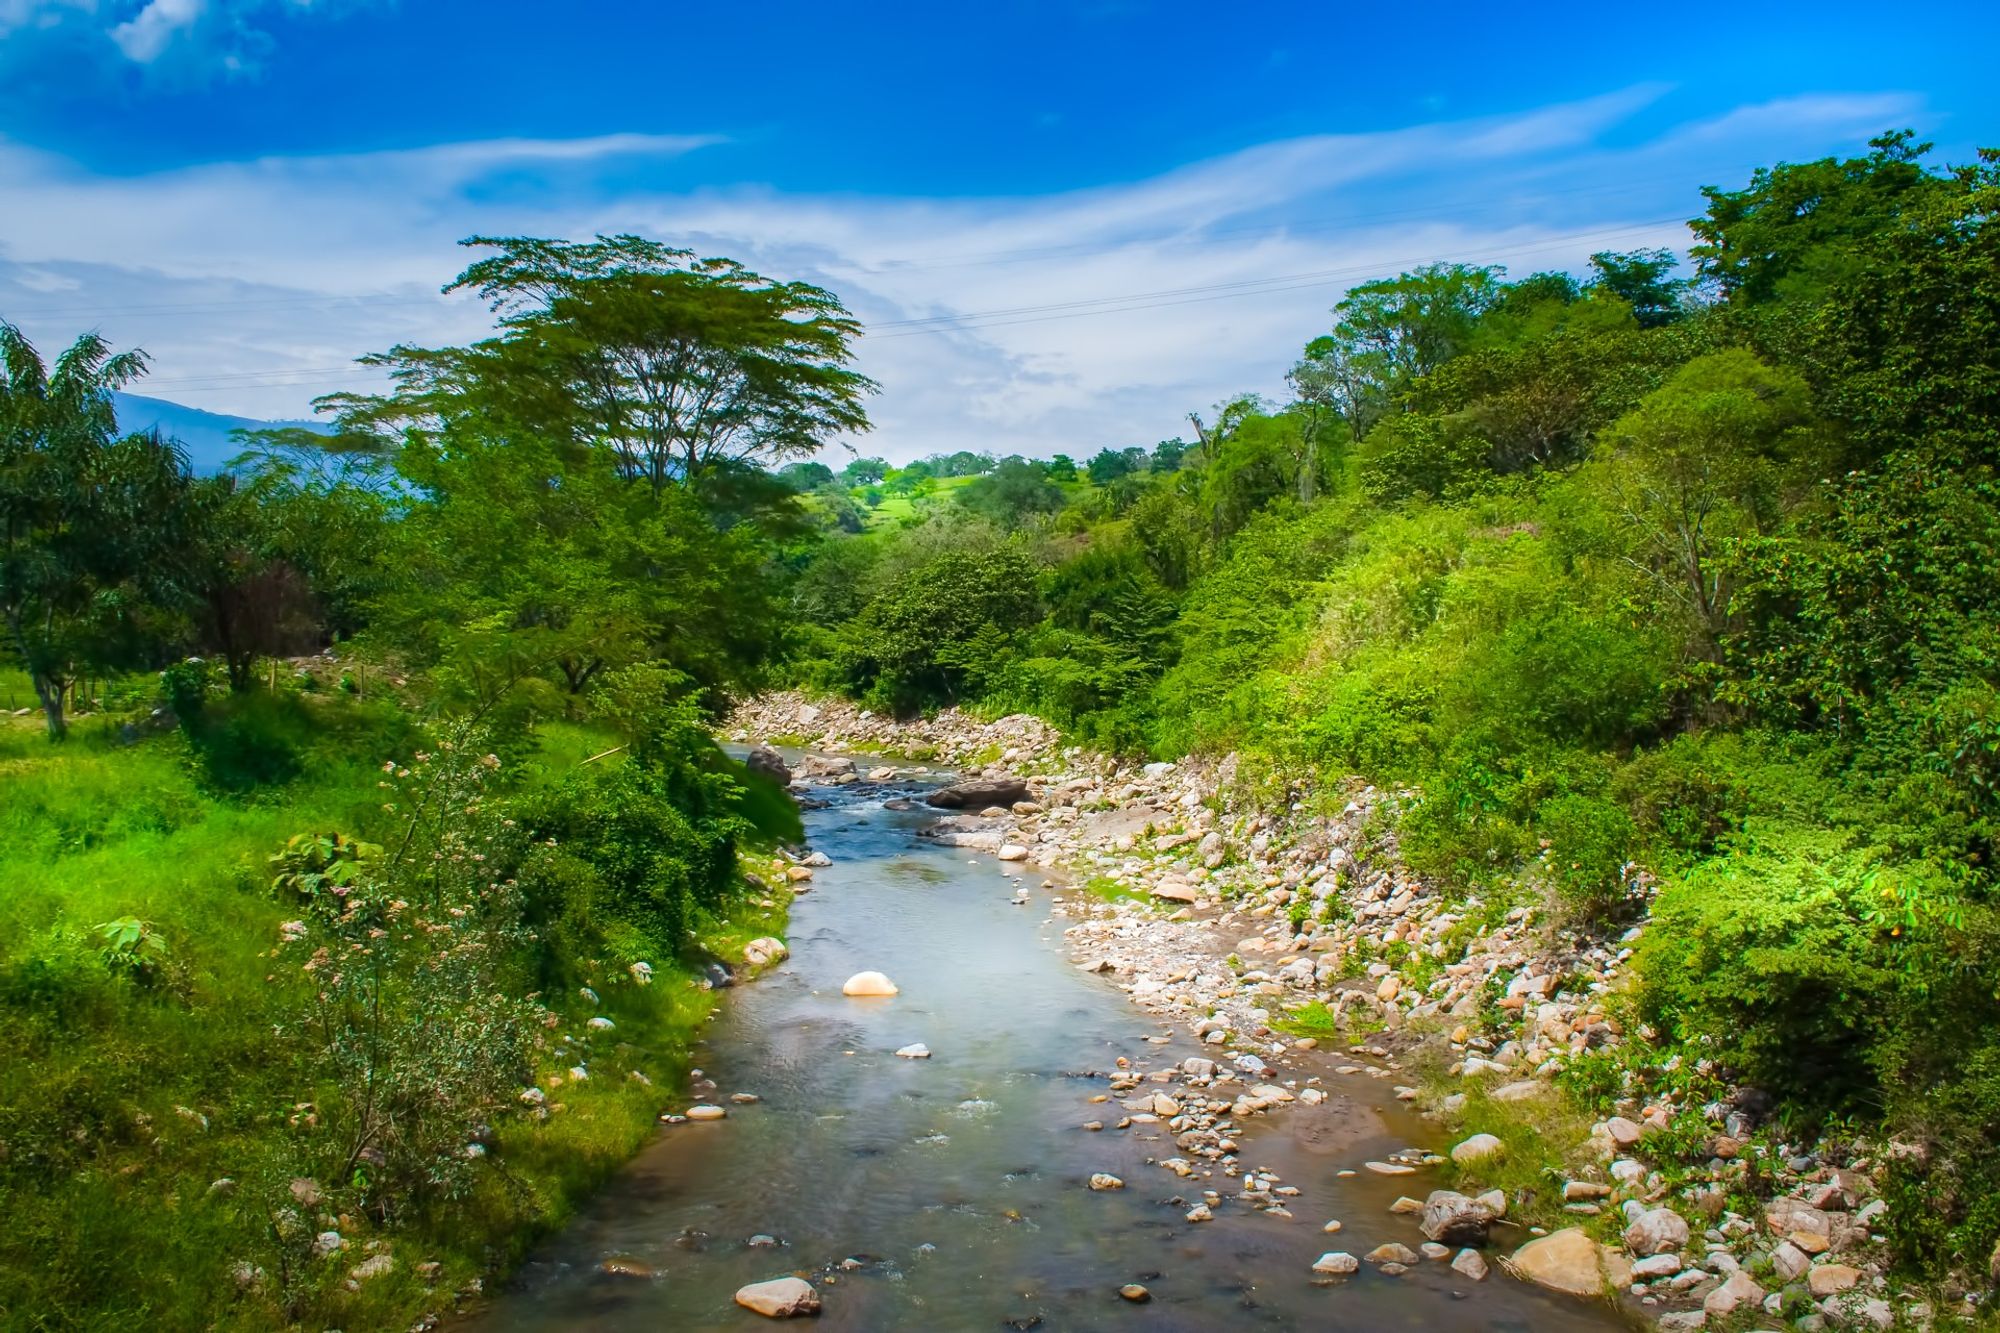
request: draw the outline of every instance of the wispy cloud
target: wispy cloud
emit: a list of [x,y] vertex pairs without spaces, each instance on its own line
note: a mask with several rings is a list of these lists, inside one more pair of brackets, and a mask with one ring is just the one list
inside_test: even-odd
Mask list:
[[793,195],[750,186],[673,191],[642,187],[648,157],[670,158],[715,144],[710,136],[609,135],[580,140],[499,140],[370,153],[218,163],[130,178],[94,176],[61,159],[0,141],[0,312],[51,343],[93,326],[156,355],[151,392],[219,410],[293,417],[315,393],[364,381],[348,361],[396,341],[437,342],[478,336],[488,319],[478,304],[436,295],[466,258],[454,242],[475,231],[571,235],[633,230],[833,287],[869,325],[862,366],[885,385],[871,447],[896,458],[958,446],[1047,453],[1154,440],[1185,429],[1184,414],[1240,390],[1281,391],[1283,371],[1349,284],[1432,260],[1503,263],[1516,272],[1579,266],[1593,250],[1683,244],[1699,183],[1740,181],[1754,163],[1852,149],[1868,134],[1921,113],[1912,97],[1811,97],[1734,111],[1643,137],[1630,120],[1661,93],[1647,87],[1520,115],[1267,143],[1132,183],[1010,199]]

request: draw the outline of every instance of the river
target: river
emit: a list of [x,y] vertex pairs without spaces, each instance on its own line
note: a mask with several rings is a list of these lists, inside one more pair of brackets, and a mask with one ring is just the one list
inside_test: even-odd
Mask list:
[[[730,1114],[722,1121],[664,1126],[655,1141],[470,1324],[482,1333],[747,1329],[770,1323],[732,1303],[738,1286],[795,1272],[821,1287],[824,1330],[1122,1329],[1595,1330],[1625,1327],[1614,1312],[1493,1275],[1476,1284],[1434,1261],[1392,1278],[1366,1265],[1355,1277],[1316,1280],[1310,1265],[1327,1249],[1363,1254],[1382,1241],[1421,1242],[1414,1219],[1387,1211],[1399,1193],[1424,1194],[1424,1178],[1336,1174],[1412,1145],[1436,1145],[1436,1130],[1394,1102],[1387,1081],[1326,1077],[1348,1096],[1255,1119],[1243,1132],[1241,1158],[1300,1188],[1288,1221],[1240,1207],[1226,1177],[1180,1179],[1148,1161],[1176,1155],[1164,1124],[1116,1130],[1117,1102],[1093,1104],[1120,1056],[1153,1070],[1202,1052],[1188,1034],[1151,1021],[1106,978],[1081,972],[1067,956],[1052,900],[1073,893],[1027,876],[1028,906],[1010,903],[1024,877],[991,858],[916,838],[929,813],[886,809],[880,788],[826,788],[833,804],[806,816],[809,843],[834,859],[792,907],[789,961],[753,984],[727,991],[695,1061]],[[863,969],[884,970],[902,989],[893,999],[845,999],[841,983]],[[1183,1219],[1205,1188],[1224,1195],[1211,1223]],[[1125,1189],[1093,1192],[1085,1182],[1096,1171],[1121,1176]],[[637,1261],[651,1276],[603,1272],[605,1260]],[[935,1054],[927,1061],[896,1058],[894,1050],[921,1041]],[[1151,1301],[1133,1305],[1117,1293],[1124,1284],[1142,1283]]]

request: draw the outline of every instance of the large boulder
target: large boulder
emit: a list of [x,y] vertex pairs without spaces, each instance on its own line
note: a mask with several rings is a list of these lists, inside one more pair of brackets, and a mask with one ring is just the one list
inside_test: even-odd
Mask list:
[[765,778],[782,787],[789,785],[793,777],[791,769],[779,752],[767,745],[758,745],[749,752],[744,761],[746,768],[752,773]]
[[759,1314],[772,1318],[785,1318],[818,1314],[821,1308],[821,1300],[816,1290],[810,1283],[796,1277],[786,1277],[745,1285],[734,1294],[736,1303]]
[[1032,799],[1026,780],[1014,777],[972,779],[934,791],[925,800],[935,808],[982,810],[993,806],[1010,807],[1015,803]]
[[1599,1245],[1580,1228],[1573,1227],[1560,1230],[1522,1245],[1507,1261],[1507,1266],[1517,1277],[1551,1289],[1579,1296],[1599,1296],[1607,1283]]
[[830,778],[852,776],[856,771],[855,761],[850,757],[809,755],[803,757],[792,771],[799,778]]
[[1627,1251],[1640,1257],[1677,1252],[1687,1245],[1690,1234],[1688,1223],[1670,1208],[1655,1208],[1636,1216],[1624,1231],[1623,1238]]
[[1452,1246],[1475,1246],[1485,1243],[1493,1215],[1486,1206],[1458,1192],[1447,1190],[1436,1190],[1431,1193],[1422,1206],[1420,1228],[1424,1236],[1431,1241]]

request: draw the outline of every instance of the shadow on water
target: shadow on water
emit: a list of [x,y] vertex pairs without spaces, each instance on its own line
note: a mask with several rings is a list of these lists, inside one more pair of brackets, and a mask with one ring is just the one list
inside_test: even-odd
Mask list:
[[[989,858],[916,839],[926,812],[884,810],[881,790],[845,790],[805,818],[809,837],[835,861],[793,906],[790,961],[753,985],[728,993],[697,1059],[719,1091],[758,1094],[719,1122],[669,1127],[469,1325],[482,1333],[750,1329],[767,1323],[732,1303],[739,1285],[796,1272],[820,1284],[826,1307],[817,1326],[838,1331],[1329,1329],[1577,1333],[1625,1326],[1613,1311],[1494,1277],[1474,1285],[1437,1262],[1391,1278],[1372,1270],[1329,1283],[1314,1280],[1310,1263],[1331,1247],[1359,1254],[1386,1240],[1419,1243],[1412,1219],[1387,1213],[1398,1187],[1368,1174],[1341,1180],[1336,1171],[1425,1139],[1428,1131],[1374,1084],[1254,1125],[1244,1134],[1242,1158],[1301,1188],[1290,1222],[1239,1209],[1225,1178],[1183,1180],[1147,1163],[1175,1155],[1164,1125],[1084,1131],[1116,1108],[1090,1104],[1119,1056],[1159,1069],[1195,1052],[1191,1038],[1137,1011],[1111,981],[1071,966],[1043,890],[1024,908],[1009,904],[1021,875]],[[890,999],[844,999],[841,982],[868,967],[889,973],[903,993]],[[1182,1216],[1206,1187],[1225,1195],[1214,1223],[1188,1224]],[[1098,1170],[1122,1176],[1126,1189],[1093,1193],[1084,1182]],[[601,1272],[610,1258],[642,1263],[651,1277]],[[1117,1288],[1137,1281],[1152,1291],[1148,1305],[1123,1302]],[[896,1059],[895,1049],[923,1041],[931,1060]],[[1343,1219],[1339,1237],[1322,1235],[1322,1222]]]

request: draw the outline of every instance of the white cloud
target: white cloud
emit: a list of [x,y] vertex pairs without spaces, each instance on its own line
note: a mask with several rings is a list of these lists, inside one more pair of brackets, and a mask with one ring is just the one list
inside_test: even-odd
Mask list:
[[50,50],[94,52],[102,59],[102,74],[137,65],[151,82],[200,83],[219,75],[231,77],[254,74],[274,43],[266,21],[274,12],[338,14],[367,0],[0,0],[0,38],[13,38],[0,52],[0,80],[19,70],[36,68]]
[[[1348,284],[1436,259],[1505,263],[1516,271],[1577,266],[1594,250],[1686,244],[1680,221],[1698,210],[1697,185],[1741,181],[1754,163],[1852,149],[1869,133],[1917,114],[1912,98],[1806,98],[1746,109],[1643,137],[1629,121],[1659,90],[1639,89],[1523,115],[1268,143],[1128,184],[1005,199],[782,194],[767,188],[606,192],[593,169],[610,158],[688,153],[714,141],[702,136],[611,135],[570,141],[500,140],[373,153],[215,163],[133,178],[92,177],[61,159],[0,141],[0,311],[49,344],[89,326],[154,353],[157,371],[144,391],[223,411],[294,417],[314,394],[367,381],[348,361],[393,343],[466,340],[488,327],[478,304],[436,295],[467,259],[454,242],[474,232],[567,235],[633,230],[834,288],[874,330],[861,346],[861,367],[884,384],[867,448],[897,459],[957,447],[1073,454],[1183,433],[1186,413],[1239,391],[1281,392],[1283,372]],[[1614,129],[1627,146],[1601,147]]]
[[149,0],[133,18],[111,28],[108,35],[128,59],[140,64],[149,64],[160,57],[177,36],[191,30],[206,12],[205,0]]

